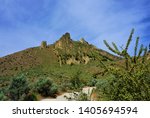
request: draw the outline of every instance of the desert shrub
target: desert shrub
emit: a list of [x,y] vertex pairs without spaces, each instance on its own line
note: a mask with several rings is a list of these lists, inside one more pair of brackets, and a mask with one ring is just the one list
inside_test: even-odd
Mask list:
[[111,76],[105,79],[99,80],[99,81],[96,86],[98,91],[100,100],[131,100],[149,100],[150,98],[149,87],[146,81],[147,78],[143,78],[145,77],[139,79],[127,76],[128,75],[125,75],[117,77],[113,75],[113,77]]
[[80,92],[76,100],[79,101],[90,101],[90,100],[89,96],[85,93],[81,92],[81,94]]
[[82,87],[82,82],[80,78],[80,76],[81,72],[79,71],[77,71],[73,76],[70,81],[70,82],[72,85],[73,89],[78,89]]
[[92,78],[88,81],[87,85],[93,87],[91,86],[95,86],[97,82],[98,81],[94,78]]
[[35,94],[33,93],[29,93],[25,96],[23,96],[23,100],[26,101],[37,101],[37,98]]
[[9,92],[9,96],[11,100],[21,100],[23,96],[26,96],[29,92],[30,89],[29,88],[28,84],[24,75],[21,75],[13,78],[8,90]]
[[55,95],[58,91],[58,86],[56,84],[52,84],[51,91],[52,96],[56,96]]
[[85,93],[84,94],[81,90],[81,92],[78,93],[78,92],[71,93],[73,94],[69,97],[65,96],[65,98],[69,101],[90,101],[90,97]]
[[58,91],[58,87],[54,84],[53,83],[50,79],[44,78],[40,79],[39,79],[36,84],[36,88],[37,92],[41,94],[42,96],[47,97],[48,96],[55,97],[55,95]]
[[66,91],[71,89],[72,88],[72,84],[69,82],[65,82],[61,83],[62,84],[58,87],[60,87],[60,91],[66,92]]
[[0,92],[0,101],[4,101],[8,99],[6,95],[2,92]]
[[105,40],[104,42],[105,44],[108,48],[110,50],[116,54],[122,57],[125,61],[125,65],[123,66],[124,65],[120,66],[118,63],[118,66],[106,66],[101,62],[104,66],[104,67],[107,71],[107,75],[108,73],[112,75],[111,79],[107,79],[98,83],[97,89],[99,89],[99,94],[108,100],[150,100],[150,80],[149,75],[150,71],[148,67],[149,63],[146,59],[147,58],[147,54],[148,52],[146,47],[145,49],[143,45],[142,44],[138,52],[137,50],[138,48],[139,37],[137,37],[136,44],[134,50],[134,56],[130,56],[128,52],[128,48],[131,42],[133,33],[134,33],[134,31],[133,29],[126,44],[125,48],[120,51],[119,50],[115,43],[112,43],[114,47],[112,48]]
[[0,100],[3,100],[4,96],[3,92],[0,92]]
[[104,76],[103,79],[99,79],[96,84],[96,92],[98,93],[97,96],[99,100],[110,100],[109,97],[109,96],[111,93],[112,87],[108,84],[110,84],[110,81],[113,81],[111,80],[115,78],[111,75],[106,75],[108,76]]

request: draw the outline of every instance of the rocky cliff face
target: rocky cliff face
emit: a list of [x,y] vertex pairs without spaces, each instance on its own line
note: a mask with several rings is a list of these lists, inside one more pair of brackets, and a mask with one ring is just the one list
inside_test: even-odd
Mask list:
[[55,50],[56,54],[59,58],[59,60],[58,60],[60,64],[60,65],[65,64],[71,65],[72,64],[79,64],[83,63],[86,64],[90,61],[90,57],[88,55],[84,54],[84,52],[88,52],[87,51],[85,47],[85,45],[87,46],[89,45],[88,42],[87,42],[82,38],[81,40],[77,41],[73,41],[71,38],[69,33],[65,33],[54,45]]
[[70,65],[75,64],[82,64],[80,63],[87,64],[90,60],[91,59],[87,56],[82,56],[81,59],[78,59],[74,56],[66,60],[66,64]]
[[74,41],[72,40],[70,35],[69,33],[65,33],[54,45],[54,47],[55,53],[58,58],[58,63],[59,61],[60,65],[65,64],[71,65],[72,64],[87,64],[92,60],[98,60],[99,56],[102,60],[108,61],[106,60],[113,60],[114,56],[104,51],[98,49],[94,46],[89,44],[84,38],[82,38],[78,41]]

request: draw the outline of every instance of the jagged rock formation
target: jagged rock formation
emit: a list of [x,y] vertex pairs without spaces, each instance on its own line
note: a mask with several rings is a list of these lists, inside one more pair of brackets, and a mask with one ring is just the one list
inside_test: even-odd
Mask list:
[[57,42],[56,40],[55,47],[56,48],[63,49],[67,47],[70,48],[72,47],[72,43],[73,43],[69,33],[65,33]]
[[109,59],[114,58],[114,56],[112,56],[109,54],[107,52],[98,50],[95,46],[91,45],[86,41],[85,40],[84,38],[80,38],[82,39],[78,41],[73,41],[71,38],[69,33],[65,33],[54,45],[54,51],[57,57],[58,57],[58,61],[61,67],[64,64],[72,65],[73,64],[87,64],[92,60],[97,60],[97,57],[98,55],[102,57],[102,60],[106,60],[110,58],[107,58],[108,55],[111,58]]
[[87,51],[90,46],[88,47],[84,47],[84,44],[88,45],[87,46],[89,45],[88,42],[85,41],[83,37],[80,41],[73,41],[71,38],[69,33],[65,33],[54,45],[55,49],[55,52],[58,58],[60,59],[58,61],[61,67],[62,64],[68,64],[70,65],[75,64],[79,64],[83,63],[86,64],[90,61],[90,57],[89,56],[88,57],[86,53],[85,55],[83,54],[89,51]]

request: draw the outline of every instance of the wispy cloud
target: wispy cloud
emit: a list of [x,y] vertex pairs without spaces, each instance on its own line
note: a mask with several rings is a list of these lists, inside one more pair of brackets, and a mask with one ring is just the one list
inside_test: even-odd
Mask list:
[[135,28],[136,30],[135,36],[141,36],[141,43],[147,44],[150,43],[150,39],[147,38],[150,36],[149,27],[150,29],[150,5],[149,0],[133,0],[129,2],[128,1],[112,0],[107,1],[105,0],[86,0],[82,1],[78,0],[66,0],[60,1],[62,0],[27,0],[23,1],[17,0],[0,0],[0,57],[26,48],[35,46],[39,45],[42,40],[46,40],[50,43],[52,43],[58,39],[62,34],[66,32],[71,32],[72,38],[77,40],[83,37],[88,41],[93,44],[102,49],[106,49],[103,43],[103,40],[106,39],[110,42],[115,42],[120,46],[125,43],[132,28]]
[[135,0],[128,2],[124,2],[126,1],[121,2],[117,0],[106,1],[104,0],[100,1],[96,0],[92,1],[88,0],[87,1],[81,4],[78,3],[78,1],[68,1],[68,10],[67,10],[70,15],[77,20],[79,20],[80,26],[84,28],[84,32],[87,37],[91,43],[93,43],[99,47],[104,48],[103,40],[106,39],[111,42],[113,41],[120,45],[124,44],[125,43],[132,28],[135,28],[137,33],[136,34],[144,36],[144,35],[148,33],[149,32],[142,32],[148,27],[145,22],[141,23],[141,21],[149,15],[147,11],[150,7],[149,4],[145,5],[145,1],[139,3],[139,1],[137,4],[137,0]]

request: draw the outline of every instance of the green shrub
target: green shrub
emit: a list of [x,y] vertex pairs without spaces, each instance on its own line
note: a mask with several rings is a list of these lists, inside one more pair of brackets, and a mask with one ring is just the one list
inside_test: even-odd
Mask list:
[[114,80],[114,77],[110,75],[106,75],[108,76],[104,76],[103,79],[98,80],[96,84],[96,90],[98,94],[97,95],[98,99],[101,100],[110,100],[109,95],[111,95],[111,93],[112,87],[108,84],[110,84],[110,80],[111,82],[113,78]]
[[51,91],[51,95],[54,96],[55,96],[55,95],[58,91],[58,86],[56,84],[52,84]]
[[24,75],[20,75],[22,76],[15,77],[13,78],[11,83],[9,87],[9,91],[8,89],[9,92],[9,96],[11,100],[21,100],[23,96],[26,96],[29,92],[30,89],[29,88],[28,84]]
[[61,91],[66,92],[66,91],[71,89],[72,88],[72,84],[69,82],[63,82],[63,84],[62,82],[60,86],[59,86]]
[[41,94],[41,95],[45,97],[52,96],[50,97],[55,97],[55,95],[58,91],[58,87],[54,84],[53,83],[52,81],[48,79],[43,79],[43,78],[39,80],[38,81],[36,85],[36,88],[37,92]]
[[85,93],[84,94],[81,90],[81,92],[78,93],[78,92],[71,93],[73,94],[69,97],[65,96],[65,98],[69,101],[90,101],[90,97]]
[[105,79],[99,80],[99,81],[96,86],[99,94],[99,96],[98,96],[100,100],[119,100],[117,101],[124,100],[142,100],[150,100],[149,86],[148,85],[146,81],[147,78],[144,78],[144,77],[140,79],[135,78],[124,75],[125,76],[119,77],[113,76],[113,77],[111,76]]
[[77,98],[76,101],[90,101],[90,99],[86,93],[81,92],[81,94],[80,92]]
[[6,95],[5,97],[5,94],[2,92],[0,92],[0,101],[4,101],[8,99]]
[[149,66],[149,62],[145,59],[147,59],[147,54],[148,52],[146,47],[145,49],[143,45],[142,44],[138,52],[137,50],[138,48],[139,37],[137,37],[136,44],[134,50],[134,56],[130,56],[128,52],[128,48],[131,42],[133,33],[134,33],[134,31],[133,29],[126,44],[125,48],[120,51],[114,42],[113,44],[112,42],[113,48],[105,41],[104,42],[105,44],[108,48],[110,50],[123,58],[125,62],[125,67],[122,63],[122,66],[118,64],[118,66],[106,66],[101,62],[104,66],[107,72],[113,76],[111,79],[107,79],[103,81],[101,81],[97,87],[98,90],[101,97],[102,95],[104,99],[110,100],[150,100],[150,79],[149,72],[150,74]]
[[77,89],[81,88],[83,84],[80,78],[81,72],[79,71],[77,71],[73,76],[70,81],[70,82],[72,85],[73,89]]
[[23,100],[26,101],[37,101],[37,98],[35,94],[34,93],[30,93],[25,96],[23,96]]
[[88,81],[87,85],[93,87],[91,86],[95,86],[97,82],[98,81],[94,78],[92,78]]

